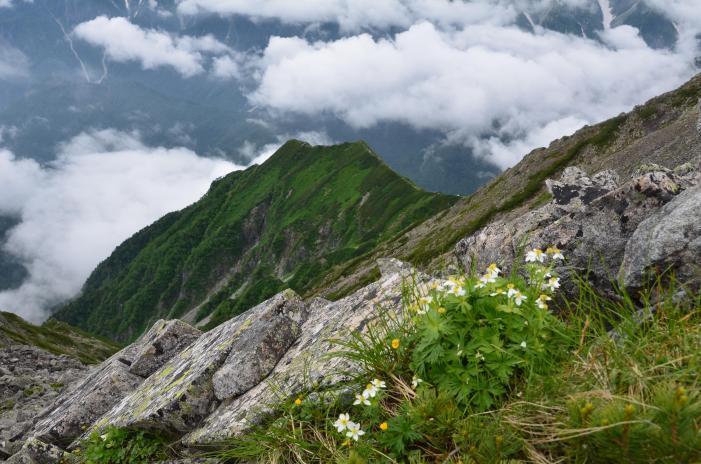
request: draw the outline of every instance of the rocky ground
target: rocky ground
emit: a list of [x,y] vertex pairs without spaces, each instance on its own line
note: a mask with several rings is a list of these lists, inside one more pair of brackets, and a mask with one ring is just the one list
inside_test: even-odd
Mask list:
[[15,345],[0,350],[0,458],[8,456],[19,450],[22,444],[18,439],[32,427],[34,417],[51,404],[61,395],[69,391],[72,384],[84,378],[90,369],[73,358],[65,355],[55,355],[31,346]]

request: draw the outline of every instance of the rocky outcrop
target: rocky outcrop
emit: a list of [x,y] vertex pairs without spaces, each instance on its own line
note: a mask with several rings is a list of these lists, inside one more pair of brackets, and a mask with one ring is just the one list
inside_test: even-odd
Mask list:
[[[697,189],[691,188],[699,182],[697,162],[673,171],[656,165],[643,166],[633,179],[618,185],[615,173],[606,171],[590,177],[577,168],[567,168],[559,181],[546,182],[553,199],[548,204],[520,215],[513,214],[491,224],[459,242],[454,252],[466,269],[481,268],[493,261],[508,269],[524,249],[556,246],[563,250],[568,260],[556,270],[561,274],[574,272],[587,275],[591,282],[604,292],[613,290],[612,284],[623,271],[621,267],[629,243],[631,257],[625,266],[635,268],[647,258],[657,266],[672,264],[663,254],[670,250],[659,249],[654,256],[644,257],[638,252],[638,261],[632,262],[635,243],[643,243],[642,247],[649,247],[653,237],[645,231],[681,205],[686,205],[673,217],[687,216],[686,209],[692,208],[698,196]],[[699,258],[692,242],[684,252],[678,252],[679,259],[687,263],[697,262]],[[674,201],[686,189],[685,203]],[[627,282],[632,285],[635,278],[630,274]],[[677,267],[687,269],[686,264],[678,263]],[[571,286],[566,291],[575,292]]]
[[34,418],[43,410],[54,402],[59,395],[68,392],[71,385],[85,377],[89,369],[75,359],[66,355],[55,355],[34,347],[22,345],[15,345],[0,350],[0,460],[3,454],[9,455],[18,451],[22,444],[21,438],[33,425]]
[[[173,435],[181,435],[194,429],[215,409],[219,402],[217,394],[224,396],[257,382],[256,378],[264,375],[266,368],[284,353],[283,346],[288,346],[299,333],[300,324],[306,319],[306,307],[295,292],[287,290],[206,333],[151,375],[143,384],[96,421],[86,434],[109,426],[130,427],[164,432]],[[262,367],[251,366],[257,364],[256,353],[264,354],[267,358]],[[275,347],[261,347],[261,341],[255,337],[262,337]],[[238,349],[239,353],[233,352],[234,347]]]
[[657,275],[667,271],[672,271],[679,281],[694,283],[697,291],[701,280],[701,183],[683,192],[640,224],[626,245],[621,274],[621,280],[627,288],[635,290],[642,289],[647,282],[647,277]]
[[[332,356],[341,348],[333,340],[346,340],[352,332],[364,332],[382,310],[400,311],[403,280],[415,272],[411,267],[396,260],[382,262],[380,267],[386,272],[380,280],[337,302],[327,303],[323,300],[318,300],[310,308],[310,315],[301,328],[301,336],[295,345],[284,355],[268,378],[241,396],[223,403],[207,419],[201,427],[184,437],[183,442],[189,446],[201,446],[222,440],[226,437],[241,434],[262,421],[282,402],[303,391],[331,386],[344,379],[336,373],[353,371],[356,367],[346,359]],[[425,275],[416,277],[425,280]]]
[[[406,279],[427,280],[426,276],[417,274],[411,266],[394,259],[385,259],[377,263],[383,273],[381,279],[334,303],[319,297],[305,303],[292,290],[287,290],[203,335],[179,321],[159,321],[146,335],[99,366],[71,391],[62,396],[41,416],[12,462],[55,462],[51,456],[67,456],[61,448],[78,438],[68,449],[76,448],[81,439],[108,426],[128,427],[161,432],[180,437],[184,447],[202,446],[244,432],[270,415],[282,401],[309,389],[332,387],[357,369],[357,365],[345,358],[329,356],[341,348],[333,340],[345,340],[352,332],[365,332],[384,309],[400,315],[403,284]],[[153,372],[145,380],[135,373]],[[184,347],[188,338],[196,336],[196,340]],[[45,456],[37,461],[38,450]]]
[[47,443],[66,445],[70,443],[117,403],[134,390],[144,381],[144,378],[130,371],[133,366],[138,366],[137,371],[147,372],[166,361],[184,347],[182,342],[174,342],[174,340],[188,341],[196,333],[194,329],[179,321],[158,321],[150,330],[135,343],[117,353],[93,370],[84,380],[67,394],[60,396],[46,412],[38,416],[36,424],[28,435],[38,438]]

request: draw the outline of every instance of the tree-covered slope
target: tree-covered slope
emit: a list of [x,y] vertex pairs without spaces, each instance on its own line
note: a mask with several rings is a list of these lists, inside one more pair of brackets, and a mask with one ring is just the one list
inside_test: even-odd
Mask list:
[[290,141],[262,165],[233,173],[214,182],[209,191],[201,200],[181,211],[169,214],[123,243],[90,276],[80,296],[56,312],[55,317],[94,333],[118,340],[132,340],[159,317],[178,317],[212,326],[245,310],[282,289],[288,287],[305,294],[333,269],[362,255],[408,228],[421,222],[453,204],[458,198],[423,191],[390,169],[362,142],[315,148],[302,142]]

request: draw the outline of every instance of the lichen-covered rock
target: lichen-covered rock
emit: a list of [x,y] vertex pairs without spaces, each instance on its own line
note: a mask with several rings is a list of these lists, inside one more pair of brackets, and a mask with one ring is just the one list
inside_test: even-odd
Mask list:
[[668,271],[673,271],[680,282],[688,284],[697,289],[701,283],[701,184],[683,192],[640,224],[627,243],[621,271],[624,285],[631,290],[639,290],[647,284],[646,274],[650,273],[657,274]]
[[[627,243],[640,223],[695,182],[694,177],[679,177],[670,172],[657,171],[651,172],[632,180],[613,190],[607,191],[595,198],[579,195],[583,191],[576,186],[590,182],[579,172],[571,170],[566,177],[573,187],[570,191],[566,189],[554,196],[554,201],[542,207],[519,216],[511,216],[491,224],[459,242],[454,251],[468,272],[472,267],[481,269],[493,261],[508,269],[520,251],[536,247],[557,246],[565,252],[567,263],[555,270],[562,274],[573,272],[586,272],[591,282],[604,292],[612,290],[611,282],[616,280]],[[571,294],[575,290],[573,286],[562,289]],[[570,192],[580,192],[576,195],[564,194]],[[601,185],[613,185],[607,181]],[[605,175],[608,180],[613,176]]]
[[[149,331],[133,344],[125,348],[99,365],[78,385],[71,391],[58,397],[55,403],[36,418],[36,426],[26,435],[37,437],[46,442],[62,445],[67,445],[79,436],[101,416],[108,411],[143,382],[144,378],[129,371],[135,366],[140,366],[137,371],[146,372],[164,363],[176,353],[175,346],[179,345],[174,334],[182,334],[189,338],[197,329],[186,329],[184,323],[171,321],[158,321]],[[156,353],[153,348],[162,342],[172,348]]]
[[301,324],[308,316],[305,304],[297,296],[288,294],[279,294],[267,303],[270,310],[261,314],[259,319],[254,323],[235,340],[231,347],[231,351],[223,365],[215,374],[213,378],[214,393],[218,400],[223,400],[241,395],[256,385],[270,373],[280,359],[300,335]]
[[[197,429],[183,438],[185,444],[191,446],[203,445],[245,432],[270,414],[280,402],[301,391],[313,387],[325,387],[333,385],[343,379],[338,372],[349,372],[356,367],[346,359],[328,356],[341,348],[329,340],[346,339],[351,332],[364,331],[378,315],[381,307],[395,312],[401,309],[402,283],[407,274],[395,272],[357,291],[344,299],[325,305],[312,307],[309,317],[302,327],[300,340],[283,356],[267,379],[237,398],[226,401]],[[403,265],[407,272],[409,267]]]
[[45,443],[34,438],[30,438],[25,442],[20,451],[15,454],[6,460],[6,464],[69,464],[78,462],[76,457],[53,445]]
[[585,172],[576,167],[568,167],[563,172],[559,181],[547,180],[546,185],[553,198],[553,203],[557,208],[563,212],[580,212],[595,199],[614,189],[618,186],[619,178],[615,171],[603,171],[590,178]]
[[[299,298],[293,291],[287,290],[260,304],[241,315],[226,322],[206,333],[153,374],[136,390],[100,418],[86,434],[110,425],[121,427],[131,427],[150,430],[157,430],[176,435],[185,433],[195,428],[217,405],[212,378],[224,363],[236,342],[250,330],[257,330],[260,324],[267,324],[273,315],[286,313],[288,318],[302,322],[303,308],[298,304]],[[297,315],[292,314],[292,309],[298,311]],[[253,358],[248,362],[256,362]]]
[[69,444],[97,419],[141,383],[144,379],[128,372],[128,366],[118,359],[119,353],[104,362],[94,370],[72,391],[59,397],[46,413],[38,416],[38,420],[32,431],[27,435],[37,437],[43,441],[61,445]]
[[79,381],[88,373],[88,368],[74,358],[64,355],[55,355],[31,346],[17,345],[0,349],[0,461],[3,453],[10,455],[18,451],[22,445],[21,437],[33,426],[33,418],[55,401],[58,396],[68,391],[74,383]]
[[146,378],[157,370],[168,360],[188,346],[202,335],[201,331],[180,320],[173,320],[167,321],[159,320],[149,331],[141,344],[139,351],[134,355],[134,360],[129,369],[130,373]]

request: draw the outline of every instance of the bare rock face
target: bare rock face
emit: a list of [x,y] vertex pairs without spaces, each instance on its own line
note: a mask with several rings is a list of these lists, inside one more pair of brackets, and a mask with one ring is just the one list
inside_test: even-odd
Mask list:
[[[612,291],[611,282],[616,281],[628,242],[640,225],[683,191],[698,182],[697,171],[685,169],[683,175],[677,175],[667,169],[648,172],[613,189],[618,177],[613,173],[606,171],[590,178],[577,168],[567,168],[559,182],[551,181],[547,183],[553,195],[553,202],[517,217],[510,217],[493,223],[460,241],[454,251],[467,271],[474,267],[481,269],[493,261],[508,269],[522,250],[538,247],[556,246],[563,250],[567,258],[567,263],[556,270],[562,274],[570,272],[587,273],[590,281],[603,291]],[[574,287],[564,287],[565,292],[574,293]]]
[[[155,372],[140,386],[95,422],[85,435],[111,425],[161,431],[174,435],[186,433],[198,426],[218,404],[213,383],[214,376],[225,364],[234,347],[245,350],[248,357],[245,364],[255,364],[257,359],[249,357],[261,347],[257,342],[251,347],[242,345],[242,337],[252,343],[251,337],[262,334],[269,338],[274,336],[266,328],[272,325],[279,332],[295,333],[306,316],[306,308],[294,291],[287,290],[206,333]],[[227,387],[237,373],[235,365],[231,370],[227,369],[217,378],[221,394],[235,389]],[[234,385],[241,385],[253,382],[253,376],[260,375],[265,370],[246,365],[249,380]],[[280,351],[279,347],[288,343],[289,337],[284,335],[283,342],[276,341],[278,349],[267,350],[267,355]],[[237,355],[233,354],[230,362],[237,362]],[[246,333],[253,332],[251,336]]]
[[255,386],[269,374],[291,345],[297,340],[301,332],[301,324],[308,316],[306,307],[297,296],[290,297],[289,292],[274,297],[268,304],[271,310],[266,312],[235,340],[231,347],[231,351],[223,365],[215,374],[213,378],[214,394],[219,401],[239,396]]
[[[28,435],[36,437],[45,442],[60,445],[67,445],[79,436],[101,416],[135,389],[144,381],[143,377],[131,372],[132,367],[137,366],[137,372],[147,372],[175,355],[182,343],[174,343],[173,340],[187,340],[196,330],[179,321],[167,322],[160,320],[150,330],[135,343],[117,353],[99,365],[78,385],[68,393],[60,396],[48,410],[36,418],[36,424]],[[156,354],[155,346],[168,347]]]
[[340,348],[329,340],[346,338],[351,332],[363,332],[376,319],[382,308],[393,311],[399,311],[401,307],[402,283],[410,271],[410,267],[400,262],[401,266],[380,266],[388,271],[395,271],[339,301],[326,304],[311,305],[309,317],[301,328],[301,337],[286,353],[265,380],[238,397],[225,401],[206,420],[201,426],[183,438],[183,444],[190,446],[204,445],[243,433],[272,413],[276,405],[303,390],[313,387],[328,387],[344,379],[333,373],[351,371],[356,367],[347,360],[328,356]]
[[701,282],[701,183],[683,192],[640,224],[626,245],[621,274],[622,281],[627,288],[634,290],[641,289],[647,282],[647,274],[656,274],[668,271],[673,271],[680,282],[695,284],[697,291]]
[[158,369],[168,360],[188,346],[203,334],[201,331],[179,320],[164,321],[160,320],[153,326],[146,339],[135,356],[135,360],[131,365],[129,369],[131,373],[145,378],[149,376]]
[[64,355],[55,355],[31,346],[15,345],[0,350],[0,460],[3,453],[9,455],[20,450],[22,443],[21,438],[32,427],[34,417],[54,402],[58,396],[70,390],[72,384],[81,380],[88,373],[88,368],[74,358]]

